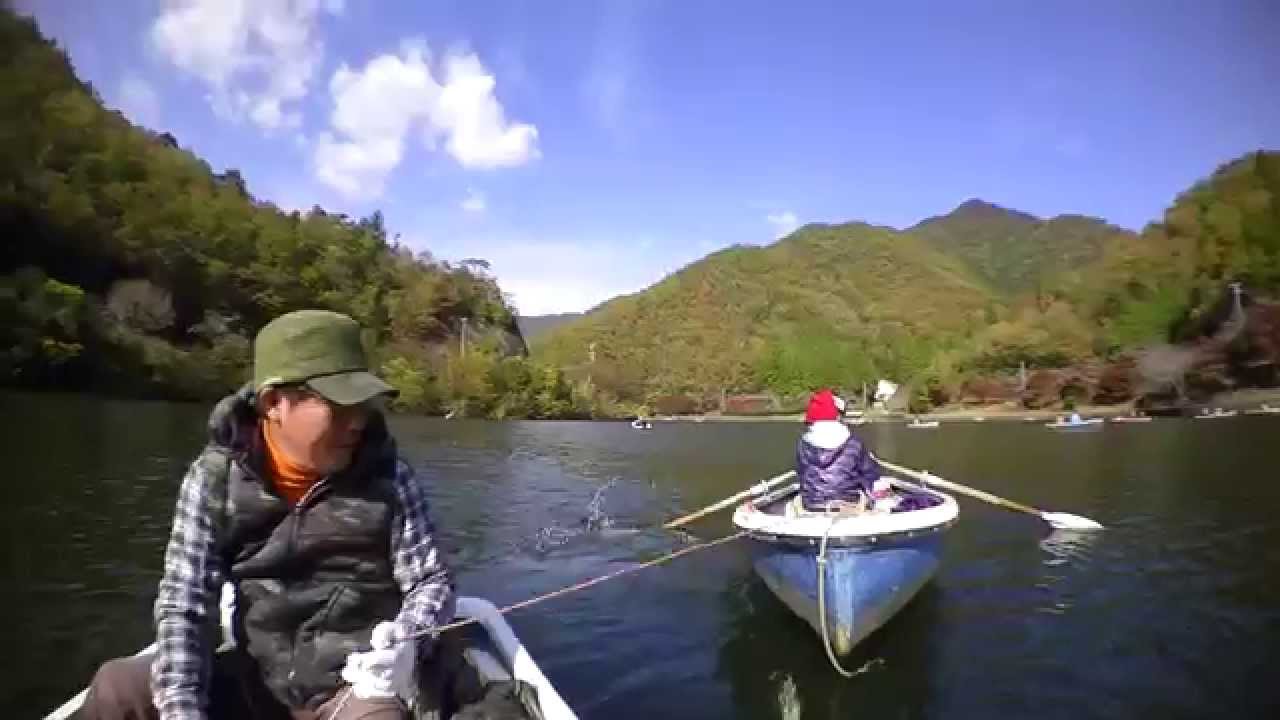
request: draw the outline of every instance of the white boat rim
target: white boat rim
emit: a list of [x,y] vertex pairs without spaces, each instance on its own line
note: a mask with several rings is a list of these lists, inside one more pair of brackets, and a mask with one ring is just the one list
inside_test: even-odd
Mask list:
[[[458,618],[472,618],[484,629],[493,645],[507,663],[507,670],[514,679],[525,682],[534,688],[542,716],[547,720],[577,720],[577,716],[547,678],[493,603],[485,599],[471,596],[457,596],[454,616]],[[66,720],[79,710],[87,695],[87,689],[82,691],[46,716],[44,720]],[[229,616],[226,600],[228,586],[224,585],[222,609],[224,623]],[[137,653],[138,657],[155,652],[156,646],[152,644]]]
[[749,532],[794,538],[820,539],[828,534],[835,539],[872,538],[877,536],[935,530],[954,522],[958,518],[959,506],[955,499],[948,494],[891,478],[887,478],[897,486],[920,492],[925,492],[942,499],[941,503],[932,507],[900,513],[866,514],[838,518],[833,525],[830,516],[819,514],[791,517],[765,512],[756,507],[752,501],[745,502],[736,509],[733,518],[734,525]]

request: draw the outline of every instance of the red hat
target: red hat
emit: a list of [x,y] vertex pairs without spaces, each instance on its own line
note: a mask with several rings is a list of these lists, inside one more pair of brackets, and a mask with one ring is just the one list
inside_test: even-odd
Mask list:
[[832,391],[828,389],[823,389],[813,394],[806,409],[805,422],[810,423],[821,421],[829,421],[838,420],[840,416],[836,403],[836,399]]

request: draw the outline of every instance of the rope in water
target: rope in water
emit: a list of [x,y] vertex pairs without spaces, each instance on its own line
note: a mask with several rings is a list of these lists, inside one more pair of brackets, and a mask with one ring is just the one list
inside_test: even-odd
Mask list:
[[[644,569],[662,564],[691,553],[724,544],[740,538],[747,534],[744,530],[734,534],[683,548],[637,565],[631,566],[541,595],[508,605],[498,609],[500,615],[535,605],[539,603],[592,587],[611,579]],[[410,636],[410,638],[420,638],[463,627],[479,621],[472,618],[466,618],[441,626],[433,627]]]
[[[628,567],[541,595],[499,608],[497,612],[501,615],[594,586],[611,579],[644,569],[666,563],[677,558],[700,550],[707,549],[733,541],[747,535],[744,530],[731,535],[686,547],[642,563]],[[429,636],[435,636],[443,632],[463,627],[479,621],[473,618],[466,618],[441,626],[433,627],[406,637],[400,642]],[[329,715],[329,720],[333,720],[347,703],[352,692],[352,688],[348,687],[345,694]]]
[[836,657],[831,645],[827,623],[825,583],[827,556],[827,544],[831,531],[839,520],[862,510],[861,504],[840,503],[843,507],[833,514],[821,541],[818,556],[816,560],[819,623],[824,649],[831,664],[838,673],[846,678],[852,678],[868,671],[881,661],[877,658],[869,661],[855,671],[849,671],[842,666]]

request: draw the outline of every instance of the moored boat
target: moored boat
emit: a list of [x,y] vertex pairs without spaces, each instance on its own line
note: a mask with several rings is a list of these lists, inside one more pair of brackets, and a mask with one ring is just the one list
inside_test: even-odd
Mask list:
[[[577,716],[547,678],[496,607],[489,601],[479,597],[459,596],[456,600],[455,618],[459,619],[470,618],[476,622],[450,632],[465,633],[462,653],[464,661],[473,671],[483,687],[493,683],[512,683],[520,690],[516,693],[530,717],[545,720],[577,720]],[[44,720],[65,720],[74,716],[88,695],[86,689],[44,717]],[[222,604],[223,645],[218,652],[226,652],[234,649],[229,627],[231,611],[229,586],[223,586]],[[136,654],[142,656],[154,654],[156,647],[153,643]],[[427,712],[433,718],[437,713]]]
[[1220,419],[1234,417],[1238,414],[1238,411],[1232,410],[1225,410],[1222,408],[1215,408],[1212,410],[1204,409],[1198,414],[1192,417],[1197,420]]
[[1141,416],[1119,416],[1111,418],[1111,423],[1124,424],[1131,424],[1148,423],[1153,421],[1153,417],[1143,415]]
[[944,533],[958,519],[958,505],[950,495],[887,477],[901,511],[878,511],[855,515],[816,513],[796,513],[790,510],[799,488],[794,484],[736,508],[733,523],[749,535],[755,572],[784,605],[809,624],[839,656],[848,654],[857,644],[891,619],[933,576],[939,567]]
[[906,427],[913,429],[933,429],[939,427],[939,421],[922,421],[918,419],[908,423]]
[[1272,406],[1266,403],[1262,403],[1261,406],[1255,409],[1246,411],[1246,414],[1251,415],[1280,415],[1280,407]]
[[1059,418],[1051,423],[1045,423],[1045,427],[1055,430],[1066,431],[1078,431],[1097,430],[1102,428],[1104,422],[1104,418],[1082,418],[1078,414],[1074,414],[1067,418]]

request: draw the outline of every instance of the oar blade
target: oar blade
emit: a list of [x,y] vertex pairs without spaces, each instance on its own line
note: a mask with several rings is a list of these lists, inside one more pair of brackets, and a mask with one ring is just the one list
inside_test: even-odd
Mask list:
[[1068,513],[1058,512],[1041,512],[1040,516],[1047,522],[1056,529],[1075,530],[1096,530],[1103,529],[1102,525],[1089,518]]

